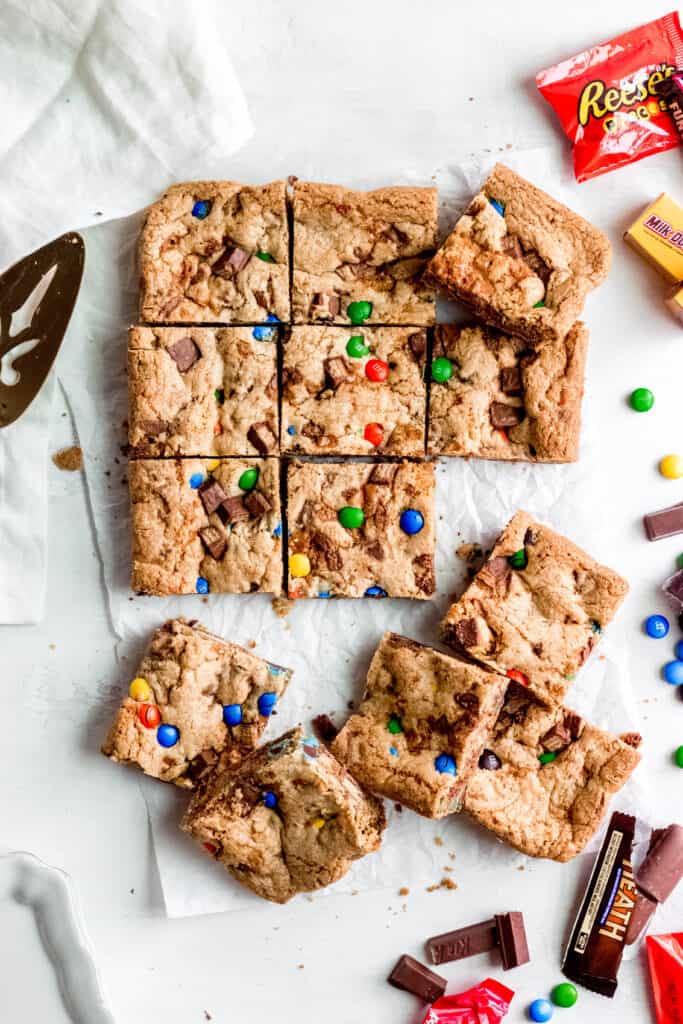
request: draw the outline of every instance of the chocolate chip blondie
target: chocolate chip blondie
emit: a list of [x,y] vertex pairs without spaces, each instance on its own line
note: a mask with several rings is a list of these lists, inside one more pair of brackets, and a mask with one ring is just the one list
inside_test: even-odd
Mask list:
[[628,589],[626,581],[612,570],[598,563],[570,541],[544,525],[536,522],[524,511],[515,514],[498,539],[489,558],[460,599],[449,610],[442,623],[442,639],[457,651],[524,685],[530,694],[544,704],[553,705],[560,702],[578,670],[591,653],[602,631],[612,619]]
[[536,350],[530,350],[523,340],[482,325],[460,326],[453,324],[436,327],[432,361],[433,375],[430,394],[428,448],[430,454],[538,462],[573,462],[578,458],[582,401],[588,332],[583,324],[577,322],[563,339],[548,342]]
[[357,192],[337,185],[297,182],[294,187],[293,214],[294,223],[292,309],[294,323],[412,324],[429,325],[435,321],[435,305],[432,290],[422,283],[422,273],[437,245],[437,192],[435,188],[390,187],[368,192]]
[[550,709],[541,707],[521,687],[511,684],[504,706],[475,772],[468,782],[464,807],[476,820],[512,846],[531,856],[566,861],[580,853],[599,826],[611,798],[625,783],[640,760],[637,750],[641,740],[640,735],[629,733],[618,738],[584,721],[581,716],[563,706]]
[[139,456],[193,456],[268,455],[278,452],[278,412],[277,347],[273,342],[254,339],[252,328],[154,327],[132,327],[129,332],[128,359],[129,438],[133,454]]
[[140,315],[143,321],[155,323],[196,323],[273,322],[289,320],[289,251],[285,183],[280,181],[261,186],[247,186],[224,181],[182,183],[174,185],[150,208],[141,233],[139,255],[141,280]]
[[314,737],[306,736],[300,726],[256,750],[235,770],[214,774],[192,799],[181,826],[208,850],[237,880],[263,898],[282,904],[298,893],[312,891],[331,884],[344,875],[355,860],[379,848],[386,822],[381,801],[364,793],[343,766]]
[[191,789],[210,773],[223,768],[234,768],[258,744],[274,708],[289,684],[291,672],[211,633],[198,622],[181,619],[168,620],[153,633],[147,650],[136,671],[102,749],[104,754],[116,762],[136,765],[148,775]]
[[366,692],[357,712],[350,717],[332,744],[332,751],[362,785],[373,793],[398,801],[426,817],[439,818],[460,809],[464,789],[477,764],[502,705],[508,681],[501,677],[394,633],[386,632],[374,656],[367,675]]
[[258,591],[279,595],[282,582],[282,534],[279,486],[279,461],[274,459],[217,459],[178,458],[171,460],[140,459],[129,463],[129,481],[132,512],[132,589],[140,593],[160,595],[198,593],[248,593]]
[[409,597],[423,599],[431,597],[435,589],[434,558],[434,514],[433,510],[434,470],[430,463],[319,463],[292,463],[287,470],[289,540],[288,544],[289,597]]
[[282,450],[304,454],[365,455],[375,452],[401,456],[424,455],[426,396],[424,375],[427,341],[426,331],[412,328],[348,328],[324,326],[293,327],[283,346]]
[[532,344],[562,339],[581,315],[587,294],[606,278],[611,261],[611,246],[605,235],[582,218],[502,164],[497,164],[428,267],[427,278],[465,303],[485,322],[524,338]]

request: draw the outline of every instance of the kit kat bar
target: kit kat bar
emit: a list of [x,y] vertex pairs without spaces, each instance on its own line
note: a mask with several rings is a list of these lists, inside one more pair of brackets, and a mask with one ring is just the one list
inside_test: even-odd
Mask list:
[[389,983],[395,987],[411,993],[428,1003],[432,1003],[444,995],[447,983],[445,979],[408,955],[402,955],[397,962],[388,978]]
[[498,944],[498,938],[496,920],[491,919],[432,937],[426,940],[426,949],[433,964],[455,961],[479,954],[496,948]]
[[683,532],[683,502],[648,514],[643,517],[644,527],[649,540],[654,541],[672,536]]
[[503,969],[508,970],[529,962],[530,958],[523,916],[521,912],[512,912],[495,916],[498,944],[500,948]]

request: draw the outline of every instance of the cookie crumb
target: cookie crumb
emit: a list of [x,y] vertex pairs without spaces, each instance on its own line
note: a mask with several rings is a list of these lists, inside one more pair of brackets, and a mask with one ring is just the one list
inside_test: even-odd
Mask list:
[[305,965],[302,963],[301,963],[297,965],[297,967],[299,970],[303,970]]
[[256,641],[252,639],[253,640],[249,640],[247,645],[249,649],[255,649],[257,645],[256,646]]
[[72,472],[77,471],[82,469],[83,463],[82,449],[78,446],[72,446],[58,450],[53,454],[52,461],[57,468],[63,471]]
[[404,896],[408,896],[410,893],[410,889],[406,887],[401,887],[399,890],[399,895]]
[[208,1010],[204,1010],[204,1016],[206,1021],[210,1021],[213,1019],[211,1014],[210,1014]]
[[278,618],[285,618],[290,612],[294,606],[294,602],[282,597],[274,597],[272,600],[272,607],[274,612]]
[[50,648],[48,649],[53,651],[56,650],[56,644],[52,643],[47,646]]
[[426,888],[426,891],[430,893],[443,889],[451,890],[455,890],[459,887],[453,880],[447,877],[443,877],[439,883]]
[[443,839],[439,836],[435,836],[434,839],[434,844],[438,846],[443,846]]

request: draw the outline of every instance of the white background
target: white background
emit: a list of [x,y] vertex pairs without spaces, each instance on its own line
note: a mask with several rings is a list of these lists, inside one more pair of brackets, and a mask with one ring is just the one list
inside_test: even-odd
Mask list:
[[[330,1024],[411,1024],[422,1017],[414,999],[387,986],[383,978],[403,951],[420,957],[423,937],[509,908],[525,911],[533,960],[529,966],[504,976],[495,960],[483,957],[442,968],[456,992],[493,973],[518,991],[508,1020],[522,1021],[526,1004],[559,981],[559,946],[590,862],[583,858],[568,867],[541,862],[465,884],[454,892],[425,893],[404,880],[411,893],[311,899],[285,908],[173,921],[165,920],[150,844],[144,803],[129,773],[115,770],[97,752],[120,687],[82,479],[50,468],[49,612],[40,628],[0,628],[2,753],[0,780],[0,843],[29,849],[74,875],[112,1009],[120,1024],[203,1022],[207,1010],[215,1022],[324,1020]],[[196,167],[195,174],[261,182],[292,173],[334,182],[352,171],[383,183],[488,150],[548,145],[569,153],[551,113],[532,84],[535,70],[668,10],[668,5],[605,2],[554,4],[400,2],[279,3],[254,0],[241,6],[223,4],[219,24],[206,23],[207,33],[222,32],[243,84],[256,129],[252,142],[225,167]],[[586,309],[592,335],[586,399],[600,410],[611,529],[609,549],[595,553],[629,578],[633,589],[620,615],[628,646],[645,744],[643,774],[652,785],[653,801],[647,811],[658,824],[681,818],[682,773],[671,764],[671,751],[683,741],[683,704],[658,676],[661,664],[671,656],[672,642],[644,638],[640,623],[649,612],[665,610],[656,591],[683,547],[683,537],[650,545],[642,536],[641,513],[683,499],[683,483],[660,479],[656,467],[660,455],[683,449],[680,420],[683,332],[662,305],[666,284],[621,243],[621,233],[641,207],[665,189],[683,203],[683,155],[676,150],[574,188],[572,203],[609,234],[615,247],[614,270]],[[556,1020],[645,1022],[650,1019],[645,963],[624,964],[617,998],[611,1003],[582,992],[577,1010],[556,1011]],[[0,961],[14,966],[2,983],[9,1008],[2,1020],[38,1020],[44,969],[17,955],[25,930],[0,928]],[[654,411],[640,417],[628,409],[625,396],[636,386],[650,386],[657,397]],[[444,859],[458,882],[458,844],[467,842],[466,829],[450,834],[444,825]],[[50,448],[71,442],[70,418],[59,401]],[[68,203],[68,183],[58,183],[61,201]]]

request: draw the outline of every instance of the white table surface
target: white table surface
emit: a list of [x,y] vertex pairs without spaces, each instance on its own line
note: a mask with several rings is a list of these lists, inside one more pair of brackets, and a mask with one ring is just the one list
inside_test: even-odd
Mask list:
[[[527,1003],[559,981],[560,942],[590,862],[585,857],[567,867],[543,862],[449,892],[428,893],[415,886],[405,900],[394,891],[368,896],[321,898],[256,914],[245,913],[168,921],[164,915],[143,802],[129,772],[115,770],[97,751],[120,688],[83,479],[49,467],[50,545],[48,612],[40,627],[0,627],[2,754],[0,844],[27,849],[73,874],[113,1012],[120,1024],[187,1024],[213,1018],[214,1022],[323,1019],[330,1024],[409,1024],[422,1018],[414,998],[386,986],[385,975],[402,952],[420,956],[424,936],[510,908],[526,914],[533,963],[506,976],[484,957],[443,968],[455,992],[495,973],[518,991],[508,1020],[522,1021]],[[373,163],[380,162],[386,184],[410,168],[430,168],[484,150],[550,145],[568,151],[549,108],[536,96],[534,71],[669,9],[669,4],[575,0],[571,6],[544,3],[404,3],[349,0],[343,4],[254,0],[250,4],[224,6],[219,24],[205,27],[223,34],[244,85],[256,127],[254,139],[226,168],[196,168],[196,174],[266,181],[290,173],[333,181],[343,177],[340,168],[358,167],[374,179]],[[640,625],[647,614],[665,608],[656,590],[683,548],[683,537],[650,545],[643,537],[640,515],[683,498],[683,485],[658,477],[658,457],[683,448],[680,408],[683,333],[662,305],[666,285],[622,244],[620,234],[639,209],[664,189],[683,202],[683,155],[674,151],[577,187],[574,205],[610,234],[615,248],[614,269],[606,286],[591,299],[586,313],[592,332],[586,401],[600,404],[611,527],[609,549],[595,553],[627,575],[633,588],[621,612],[646,743],[642,772],[652,785],[651,815],[659,824],[680,818],[682,774],[671,764],[671,751],[683,741],[683,705],[658,676],[673,644],[646,639]],[[44,1020],[40,1011],[45,967],[17,954],[24,928],[0,930],[1,1020]],[[618,996],[612,1003],[582,991],[576,1011],[556,1011],[556,1020],[641,1022],[652,1019],[644,961],[624,964]],[[624,401],[631,389],[644,384],[656,393],[655,409],[643,417],[631,412]],[[60,396],[55,413],[51,450],[72,442],[71,420]]]

